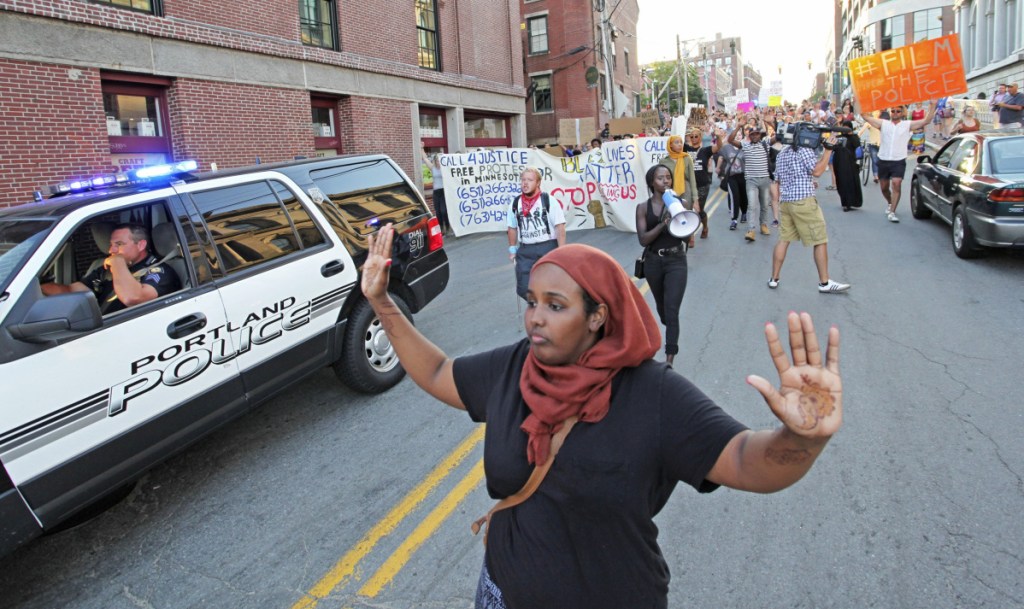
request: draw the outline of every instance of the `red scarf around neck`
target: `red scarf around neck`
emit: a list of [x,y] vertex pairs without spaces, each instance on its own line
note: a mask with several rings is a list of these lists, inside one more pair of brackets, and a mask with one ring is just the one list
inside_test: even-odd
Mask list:
[[525,193],[521,195],[521,207],[523,216],[528,216],[531,212],[533,207],[539,199],[542,193],[539,188],[532,197],[528,197]]

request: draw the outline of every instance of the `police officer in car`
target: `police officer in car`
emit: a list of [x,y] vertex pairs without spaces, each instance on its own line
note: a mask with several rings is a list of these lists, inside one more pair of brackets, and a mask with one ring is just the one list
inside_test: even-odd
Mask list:
[[91,291],[96,295],[102,313],[107,314],[150,301],[158,297],[180,289],[181,283],[173,269],[160,263],[159,259],[149,251],[149,236],[145,228],[136,224],[121,224],[114,228],[110,238],[109,256],[103,261],[103,265],[89,273],[79,281],[68,285],[48,283],[41,286],[44,294],[49,295],[72,292]]

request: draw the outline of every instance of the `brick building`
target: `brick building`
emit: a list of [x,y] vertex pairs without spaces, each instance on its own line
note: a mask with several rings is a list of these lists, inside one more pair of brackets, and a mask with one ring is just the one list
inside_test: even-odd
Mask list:
[[196,159],[203,170],[342,153],[386,152],[420,184],[420,142],[434,151],[459,152],[471,147],[525,145],[524,79],[518,3],[430,0],[396,3],[380,0],[259,0],[238,4],[199,0],[0,0],[0,207],[24,202],[49,183],[161,161]]
[[[609,87],[615,100],[615,116],[633,116],[639,109],[639,95],[642,86],[640,69],[637,60],[636,28],[640,9],[636,0],[613,2],[601,0],[519,0],[522,10],[524,62],[527,85],[536,85],[527,104],[527,133],[530,144],[550,144],[558,140],[560,119],[586,119],[590,128],[583,131],[599,132],[612,115],[609,99]],[[588,69],[594,78],[587,80]],[[609,70],[613,79],[608,80]]]

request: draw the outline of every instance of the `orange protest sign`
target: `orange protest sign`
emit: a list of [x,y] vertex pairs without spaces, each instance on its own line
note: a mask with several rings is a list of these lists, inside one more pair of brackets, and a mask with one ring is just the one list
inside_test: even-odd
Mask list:
[[968,92],[958,35],[954,34],[913,44],[850,60],[848,64],[853,89],[862,112],[869,112],[899,104],[908,104]]

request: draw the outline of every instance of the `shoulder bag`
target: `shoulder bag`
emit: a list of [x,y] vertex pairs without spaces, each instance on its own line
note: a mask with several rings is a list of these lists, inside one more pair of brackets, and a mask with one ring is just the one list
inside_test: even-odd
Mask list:
[[486,546],[487,538],[487,531],[491,517],[498,511],[519,505],[527,500],[538,488],[551,467],[556,456],[570,430],[578,420],[578,416],[572,416],[564,421],[562,427],[552,438],[550,454],[545,464],[535,467],[526,483],[518,492],[499,501],[487,514],[476,521],[470,526],[474,535],[478,534],[482,527],[484,531],[483,542]]

